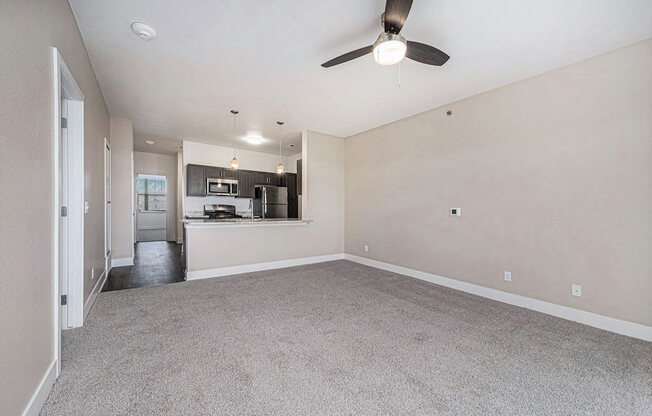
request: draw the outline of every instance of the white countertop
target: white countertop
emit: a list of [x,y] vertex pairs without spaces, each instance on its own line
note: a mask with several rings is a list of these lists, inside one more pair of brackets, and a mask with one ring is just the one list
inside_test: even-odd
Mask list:
[[313,221],[309,219],[290,219],[286,218],[270,219],[265,219],[257,218],[253,219],[249,218],[240,218],[236,219],[184,219],[180,220],[186,228],[203,228],[238,227],[265,226],[307,225]]

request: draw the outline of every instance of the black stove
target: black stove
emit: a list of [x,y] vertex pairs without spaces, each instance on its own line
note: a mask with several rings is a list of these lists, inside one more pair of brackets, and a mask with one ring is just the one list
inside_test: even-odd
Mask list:
[[229,219],[242,218],[241,215],[236,214],[236,209],[234,205],[212,204],[204,205],[204,214],[208,216],[209,219]]

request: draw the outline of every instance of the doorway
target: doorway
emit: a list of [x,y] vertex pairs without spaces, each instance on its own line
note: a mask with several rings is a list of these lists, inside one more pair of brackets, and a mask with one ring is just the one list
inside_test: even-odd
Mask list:
[[166,176],[145,174],[138,174],[136,184],[137,194],[136,198],[137,208],[137,216],[136,220],[137,228],[137,242],[167,241],[167,180]]
[[84,241],[83,237],[85,208],[84,199],[84,96],[74,78],[56,48],[53,48],[53,93],[54,169],[54,259],[55,263],[53,289],[55,353],[57,378],[61,370],[61,330],[82,326],[84,318]]
[[165,241],[152,241],[135,243],[135,250],[134,265],[113,267],[107,281],[102,290],[104,292],[150,286],[155,286],[170,283],[184,282],[185,278],[183,259],[180,245],[175,242]]

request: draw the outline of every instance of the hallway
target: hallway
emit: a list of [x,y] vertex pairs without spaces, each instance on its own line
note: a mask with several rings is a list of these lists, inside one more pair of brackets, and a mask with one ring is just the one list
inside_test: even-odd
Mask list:
[[158,241],[154,242],[140,242],[135,245],[135,251],[134,266],[112,267],[102,292],[119,290],[172,283],[184,281],[184,267],[182,257],[182,245],[165,241]]

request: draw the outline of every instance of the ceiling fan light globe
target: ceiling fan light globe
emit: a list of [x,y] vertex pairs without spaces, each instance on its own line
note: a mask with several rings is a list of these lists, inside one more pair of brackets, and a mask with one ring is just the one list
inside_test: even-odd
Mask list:
[[398,63],[405,57],[407,50],[407,41],[400,35],[388,33],[382,33],[379,37],[374,45],[373,51],[373,55],[376,62],[381,65],[392,65]]

